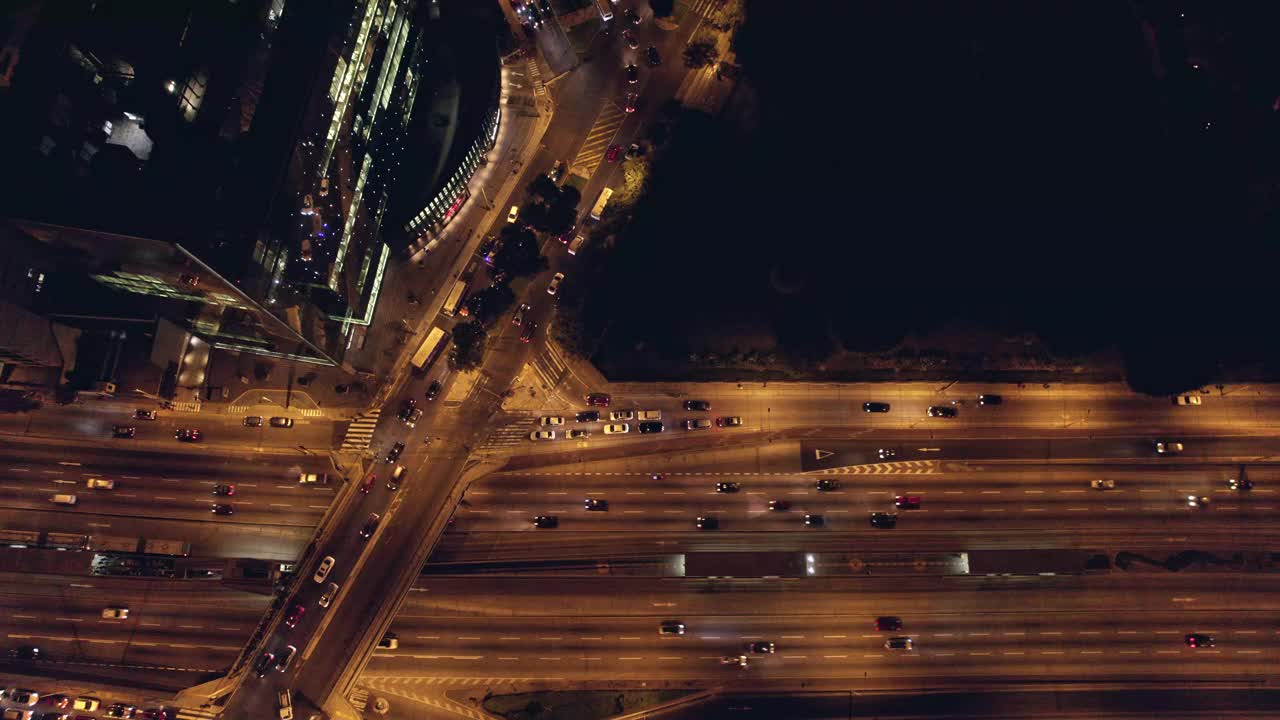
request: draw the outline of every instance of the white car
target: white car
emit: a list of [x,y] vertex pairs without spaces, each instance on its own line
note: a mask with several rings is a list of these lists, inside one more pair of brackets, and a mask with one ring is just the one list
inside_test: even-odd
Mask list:
[[635,413],[631,410],[617,410],[611,412],[609,416],[611,421],[631,420],[635,419]]
[[636,419],[642,421],[657,420],[661,420],[662,416],[661,410],[642,410],[637,413]]
[[604,434],[608,435],[611,434],[624,434],[629,432],[630,426],[626,423],[620,423],[616,424],[606,424],[603,429]]
[[336,562],[335,558],[331,556],[326,556],[320,562],[313,576],[313,581],[318,584],[324,582]]
[[1174,398],[1174,404],[1180,406],[1198,406],[1202,404],[1202,398],[1198,395],[1179,395]]
[[511,208],[507,219],[508,223],[514,223],[517,221],[519,212],[519,206],[514,204]]
[[78,697],[73,703],[73,710],[83,710],[92,712],[97,710],[100,706],[100,700],[93,697]]
[[565,277],[563,273],[557,272],[552,278],[547,289],[547,293],[551,295],[556,295],[559,285]]
[[325,593],[319,598],[318,605],[323,608],[329,607],[339,590],[339,585],[335,583],[330,583]]
[[530,305],[526,304],[521,304],[513,315],[512,322],[516,325],[522,325],[525,319],[527,313],[530,309]]
[[529,436],[530,440],[554,440],[556,436],[556,432],[553,430],[532,431]]
[[121,620],[129,618],[129,612],[128,608],[120,607],[109,607],[103,609],[101,615],[102,619],[117,619]]
[[538,419],[539,425],[544,427],[549,426],[560,426],[565,424],[565,420],[563,417],[553,416],[545,416]]
[[110,490],[114,489],[114,480],[99,478],[90,478],[86,480],[87,489],[99,489]]

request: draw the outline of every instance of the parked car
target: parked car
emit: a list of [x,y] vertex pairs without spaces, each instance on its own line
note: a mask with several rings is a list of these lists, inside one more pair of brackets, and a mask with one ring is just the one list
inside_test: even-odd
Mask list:
[[600,420],[600,412],[591,410],[593,411],[586,411],[578,412],[575,416],[575,422],[581,423],[596,422]]
[[293,418],[276,416],[270,418],[269,423],[271,427],[280,428],[290,428],[293,426],[294,422]]
[[619,423],[615,424],[606,424],[603,429],[603,433],[607,435],[612,434],[624,434],[630,432],[630,426],[626,423]]
[[428,387],[425,394],[425,398],[429,401],[436,399],[441,389],[441,383],[438,381],[433,381]]
[[718,417],[715,422],[717,427],[737,427],[743,424],[742,418],[737,416],[728,416],[724,417]]
[[1190,394],[1175,396],[1174,400],[1174,404],[1180,406],[1198,406],[1202,404],[1202,399],[1200,395]]
[[246,416],[243,421],[243,425],[246,427],[261,427],[263,423],[263,418],[260,416]]
[[530,433],[529,435],[529,439],[534,441],[543,440],[554,440],[556,437],[556,432],[553,430],[538,430]]
[[635,413],[631,410],[615,410],[610,413],[609,417],[611,421],[630,420],[635,419]]
[[604,393],[592,393],[586,396],[585,401],[589,406],[608,407],[611,402],[611,395]]
[[707,411],[711,409],[711,405],[709,401],[701,400],[687,400],[683,402],[683,409],[690,411]]

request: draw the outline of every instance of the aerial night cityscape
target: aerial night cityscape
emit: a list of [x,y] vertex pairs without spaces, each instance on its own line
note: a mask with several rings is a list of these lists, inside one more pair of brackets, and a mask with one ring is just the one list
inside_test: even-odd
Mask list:
[[1217,0],[9,0],[0,14],[0,720],[690,720],[1280,718],[1280,434],[1280,342],[1271,269],[1280,263],[1280,2]]

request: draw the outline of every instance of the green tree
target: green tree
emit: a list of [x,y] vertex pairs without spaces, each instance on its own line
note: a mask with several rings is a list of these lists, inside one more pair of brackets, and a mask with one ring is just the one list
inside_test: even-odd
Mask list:
[[560,189],[546,174],[539,174],[530,182],[526,188],[528,194],[539,198],[546,203],[551,203],[556,201],[560,195]]
[[504,314],[515,302],[515,295],[509,285],[504,283],[487,287],[472,294],[468,299],[466,305],[471,317],[486,326],[490,326],[493,322]]
[[717,62],[719,55],[717,47],[712,42],[694,42],[685,47],[683,54],[685,66],[692,69],[702,68]]
[[502,230],[503,244],[494,259],[494,266],[499,271],[504,271],[513,277],[530,276],[546,268],[549,264],[546,258],[541,255],[536,235],[528,229],[509,225]]
[[650,0],[649,5],[653,13],[655,18],[663,18],[670,17],[674,12],[674,0]]
[[487,338],[487,333],[483,325],[478,321],[473,320],[455,325],[453,332],[453,346],[450,351],[449,360],[450,367],[457,371],[471,370],[479,367],[482,362]]

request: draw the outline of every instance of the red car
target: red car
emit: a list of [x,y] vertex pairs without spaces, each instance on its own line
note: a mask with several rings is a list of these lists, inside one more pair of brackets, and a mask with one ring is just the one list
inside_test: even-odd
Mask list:
[[791,507],[791,503],[786,500],[771,500],[768,504],[768,510],[780,512],[789,510]]
[[917,495],[897,495],[894,501],[895,506],[900,509],[919,509],[921,504],[921,497]]
[[624,110],[627,113],[633,113],[637,110],[638,94],[634,93],[631,93],[626,96],[626,102]]
[[606,393],[592,393],[585,397],[586,403],[590,406],[605,407],[609,407],[611,400],[611,396]]
[[370,474],[362,483],[359,487],[359,491],[364,494],[369,494],[376,481],[376,474]]
[[185,428],[179,429],[175,432],[175,438],[183,442],[199,442],[202,438],[202,434],[199,429],[189,428]]
[[605,157],[608,162],[617,162],[623,151],[622,145],[616,144],[609,147]]
[[306,609],[305,606],[299,603],[295,603],[290,610],[284,621],[286,625],[290,628],[296,627],[305,613]]

